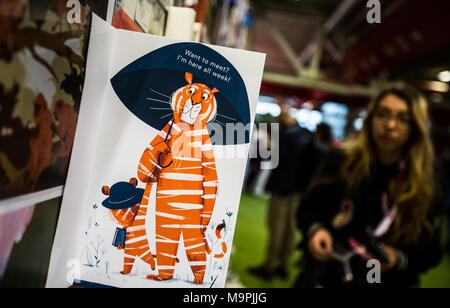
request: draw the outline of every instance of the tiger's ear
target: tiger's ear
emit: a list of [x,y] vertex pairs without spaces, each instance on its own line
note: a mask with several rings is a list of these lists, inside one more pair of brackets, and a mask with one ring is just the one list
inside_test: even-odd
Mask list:
[[185,78],[188,83],[191,84],[192,84],[193,80],[193,75],[190,73],[186,72],[185,74]]
[[102,193],[105,195],[109,195],[110,193],[110,188],[107,186],[103,186],[102,189]]
[[214,88],[212,90],[213,93],[219,93],[220,91],[218,89]]
[[137,187],[138,182],[136,178],[131,178],[129,182],[130,183],[135,187]]

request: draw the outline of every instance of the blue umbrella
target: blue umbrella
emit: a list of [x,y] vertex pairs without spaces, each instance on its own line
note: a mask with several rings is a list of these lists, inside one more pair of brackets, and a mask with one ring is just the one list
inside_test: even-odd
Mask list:
[[[212,49],[202,44],[194,43],[176,43],[155,50],[136,60],[124,68],[111,79],[112,86],[122,103],[137,117],[154,128],[160,130],[172,119],[172,111],[169,104],[172,93],[182,87],[187,85],[185,78],[185,71],[194,75],[193,83],[202,83],[219,90],[215,95],[217,102],[217,114],[215,119],[207,125],[210,135],[218,130],[219,125],[222,129],[223,138],[212,138],[213,144],[236,144],[249,142],[249,131],[247,126],[244,139],[233,136],[227,136],[226,126],[233,124],[242,127],[250,123],[250,115],[247,91],[243,80],[239,73],[227,59]],[[237,134],[232,129],[227,133]]]

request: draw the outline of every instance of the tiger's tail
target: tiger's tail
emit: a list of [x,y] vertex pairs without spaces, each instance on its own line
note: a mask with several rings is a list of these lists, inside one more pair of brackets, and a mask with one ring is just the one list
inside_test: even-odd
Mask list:
[[[215,234],[218,240],[220,240],[222,239],[221,230],[225,228],[226,226],[226,224],[225,223],[221,223],[216,227]],[[226,243],[222,240],[221,245],[222,249],[221,253],[215,254],[214,257],[217,258],[222,258],[226,255],[227,251],[227,247]],[[210,255],[212,251],[205,237],[205,245],[207,254]]]

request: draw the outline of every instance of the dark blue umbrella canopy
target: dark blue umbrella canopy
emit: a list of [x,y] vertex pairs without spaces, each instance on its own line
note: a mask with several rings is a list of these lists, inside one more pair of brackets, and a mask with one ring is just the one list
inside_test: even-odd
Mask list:
[[[214,144],[236,144],[249,142],[249,128],[245,132],[245,138],[236,137],[242,132],[243,127],[250,123],[250,113],[247,92],[243,79],[233,65],[224,57],[212,49],[204,45],[196,43],[176,43],[158,49],[136,60],[124,68],[111,79],[111,84],[117,95],[125,106],[137,117],[154,128],[160,130],[172,119],[172,111],[170,107],[170,98],[176,90],[187,85],[185,78],[185,71],[194,75],[193,83],[202,83],[219,90],[215,95],[217,102],[217,114],[215,119],[207,125]],[[242,128],[240,133],[226,128],[230,123]],[[214,136],[220,128],[223,138],[218,135]]]

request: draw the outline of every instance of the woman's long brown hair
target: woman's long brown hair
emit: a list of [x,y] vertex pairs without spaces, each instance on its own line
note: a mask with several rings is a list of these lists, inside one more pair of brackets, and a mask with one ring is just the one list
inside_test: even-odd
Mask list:
[[360,134],[358,138],[346,148],[347,158],[340,175],[348,179],[349,190],[359,186],[365,178],[369,177],[372,169],[376,163],[376,155],[377,151],[374,143],[371,125],[375,111],[380,103],[387,95],[392,94],[404,100],[409,106],[413,120],[411,124],[411,137],[404,150],[403,158],[406,164],[406,176],[403,182],[394,177],[389,184],[389,194],[391,202],[398,207],[397,214],[388,236],[388,244],[406,244],[417,241],[424,231],[431,232],[432,227],[428,217],[428,213],[432,204],[434,195],[434,178],[433,174],[434,154],[429,129],[428,107],[425,97],[419,92],[408,86],[397,86],[382,91],[369,105],[367,109],[367,116]]

